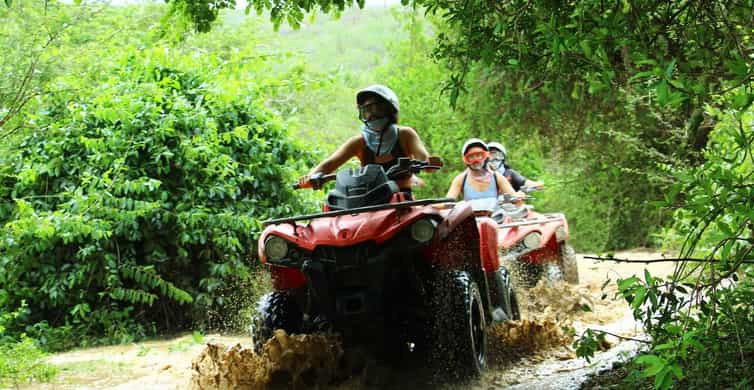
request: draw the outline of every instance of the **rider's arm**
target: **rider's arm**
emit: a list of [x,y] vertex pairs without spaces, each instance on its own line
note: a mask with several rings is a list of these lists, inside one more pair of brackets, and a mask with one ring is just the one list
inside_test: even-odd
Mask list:
[[463,178],[463,174],[460,174],[455,177],[452,182],[446,196],[447,198],[456,199],[457,199],[461,192],[462,188],[461,189]]
[[535,181],[528,179],[526,179],[524,185],[526,187],[532,187],[540,189],[544,188],[544,183],[539,181]]
[[505,174],[510,176],[510,185],[511,183],[513,189],[519,189],[524,186],[527,184],[525,184],[528,179],[513,169],[507,169]]
[[422,142],[417,132],[413,128],[407,127],[401,127],[401,144],[410,158],[417,160],[425,161],[429,158],[429,154]]
[[356,156],[360,147],[361,137],[360,135],[351,138],[342,145],[331,155],[311,170],[307,176],[311,176],[315,173],[319,173],[328,174],[333,172],[350,159],[355,156]]
[[507,194],[505,193],[512,194],[516,192],[510,183],[503,175],[498,172],[495,172],[496,181],[498,186],[498,195]]

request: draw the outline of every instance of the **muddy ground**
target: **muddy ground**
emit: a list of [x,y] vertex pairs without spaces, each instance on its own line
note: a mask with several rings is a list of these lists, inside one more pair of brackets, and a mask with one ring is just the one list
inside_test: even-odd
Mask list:
[[[80,350],[52,355],[48,361],[59,368],[59,373],[52,383],[31,385],[26,388],[60,389],[163,389],[259,387],[289,388],[292,381],[305,389],[304,383],[321,383],[338,376],[337,358],[342,352],[337,342],[324,336],[292,337],[280,333],[268,344],[263,358],[250,353],[249,337],[213,334],[204,336],[190,335],[125,345]],[[466,386],[470,389],[554,389],[577,388],[589,373],[634,353],[639,343],[610,337],[604,349],[591,363],[576,357],[571,345],[574,333],[579,334],[588,327],[606,330],[621,336],[641,338],[640,328],[634,323],[626,302],[614,300],[616,278],[642,274],[645,267],[657,275],[664,276],[672,272],[673,263],[633,264],[585,260],[579,256],[580,284],[575,286],[560,284],[550,286],[540,285],[528,291],[520,291],[519,296],[525,320],[495,327],[489,330],[489,367],[481,380]],[[338,386],[325,388],[352,389],[368,387],[413,388],[415,384],[393,378],[393,383],[384,378],[393,375],[376,366],[367,365],[362,375],[338,381]],[[639,259],[659,258],[662,254],[639,250],[617,253],[615,257]],[[606,278],[613,281],[602,290]]]

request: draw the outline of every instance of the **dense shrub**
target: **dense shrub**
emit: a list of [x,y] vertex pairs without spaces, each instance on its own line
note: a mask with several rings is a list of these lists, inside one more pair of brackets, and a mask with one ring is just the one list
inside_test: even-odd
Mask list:
[[302,207],[288,185],[300,163],[309,165],[306,152],[291,140],[281,120],[266,110],[252,87],[235,86],[233,95],[223,94],[223,86],[212,83],[212,70],[193,64],[202,73],[184,72],[160,50],[125,55],[107,81],[89,93],[52,105],[36,119],[38,131],[28,136],[11,155],[3,157],[0,191],[2,234],[0,238],[0,281],[3,293],[0,308],[11,312],[25,300],[29,306],[8,330],[15,333],[25,331],[56,349],[87,342],[84,336],[101,337],[108,341],[127,341],[132,337],[160,331],[183,329],[199,322],[211,326],[223,326],[223,317],[238,311],[236,295],[243,294],[256,253],[255,237],[260,229],[260,220],[272,215],[289,214]]

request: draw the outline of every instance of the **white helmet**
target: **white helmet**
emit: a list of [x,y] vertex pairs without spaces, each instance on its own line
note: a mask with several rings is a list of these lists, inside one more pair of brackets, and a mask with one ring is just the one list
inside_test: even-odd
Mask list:
[[399,107],[400,107],[398,98],[394,91],[384,85],[376,84],[368,87],[364,88],[357,92],[356,97],[357,105],[361,105],[368,95],[374,94],[382,98],[387,101],[391,105],[394,110],[395,114],[399,113]]
[[464,158],[468,149],[469,149],[473,146],[478,146],[482,148],[486,151],[490,151],[488,146],[485,142],[480,139],[476,138],[472,138],[468,140],[467,140],[464,144],[461,151],[461,157]]
[[502,154],[502,158],[503,162],[506,160],[507,154],[506,150],[502,144],[497,142],[490,142],[488,145],[489,149],[495,149],[499,150]]

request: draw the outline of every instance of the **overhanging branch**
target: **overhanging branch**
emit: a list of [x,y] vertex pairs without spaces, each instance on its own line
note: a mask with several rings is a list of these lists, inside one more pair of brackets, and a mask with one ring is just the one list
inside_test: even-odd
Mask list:
[[[643,260],[625,259],[610,257],[588,256],[583,256],[584,259],[604,261],[609,261],[623,263],[642,263],[647,264],[651,263],[668,262],[690,262],[711,263],[715,263],[721,260],[710,259],[688,258],[673,258],[651,259]],[[754,258],[752,259],[744,259],[739,263],[746,264],[754,264]]]

